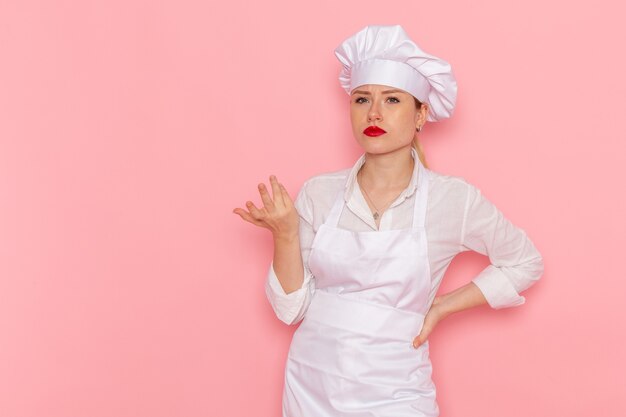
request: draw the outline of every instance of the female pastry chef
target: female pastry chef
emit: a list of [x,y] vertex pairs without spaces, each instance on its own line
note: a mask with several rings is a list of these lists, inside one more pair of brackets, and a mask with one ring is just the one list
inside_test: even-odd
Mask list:
[[[457,85],[448,62],[422,51],[398,25],[364,27],[334,50],[343,67],[338,80],[350,97],[350,114],[354,137],[365,152],[351,168],[314,176],[305,181],[294,203],[276,176],[270,176],[272,197],[262,182],[258,187],[264,207],[260,208],[247,201],[248,212],[238,207],[233,211],[248,222],[271,230],[274,238],[274,253],[265,287],[267,296],[278,318],[289,325],[303,321],[293,335],[286,364],[283,397],[283,417],[411,417],[439,415],[427,338],[437,323],[452,313],[486,303],[495,309],[522,305],[526,299],[518,294],[533,284],[543,274],[543,259],[523,230],[513,225],[479,190],[462,178],[438,173],[428,169],[417,138],[426,121],[437,121],[451,116],[456,101]],[[445,295],[435,296],[445,271],[455,255],[469,249],[489,256],[491,264],[469,283]]]

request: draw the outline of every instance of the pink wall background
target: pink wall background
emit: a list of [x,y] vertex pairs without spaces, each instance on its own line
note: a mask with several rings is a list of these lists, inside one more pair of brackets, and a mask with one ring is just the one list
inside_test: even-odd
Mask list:
[[[231,211],[248,201],[261,202],[256,186],[275,173],[294,197],[305,179],[317,173],[350,167],[361,152],[351,134],[346,95],[338,83],[339,64],[332,51],[342,40],[368,24],[401,24],[422,48],[451,62],[459,84],[458,104],[453,119],[427,125],[421,137],[431,169],[463,177],[479,187],[516,225],[525,229],[545,258],[546,272],[540,282],[525,293],[526,305],[502,311],[483,306],[450,316],[431,333],[431,354],[442,417],[529,416],[623,416],[625,411],[624,238],[626,230],[624,100],[626,96],[623,9],[619,1],[436,2],[351,0],[340,2],[265,2],[139,1],[0,1],[0,415],[7,417],[124,416],[279,416],[285,359],[294,329],[276,319],[262,289],[273,251],[270,233],[246,223]],[[466,252],[454,259],[441,288],[441,294],[463,285],[488,264],[486,257]]]

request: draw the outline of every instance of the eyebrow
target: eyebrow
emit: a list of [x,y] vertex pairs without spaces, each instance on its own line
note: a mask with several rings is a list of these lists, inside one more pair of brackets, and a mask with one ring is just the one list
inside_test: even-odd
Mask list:
[[[404,91],[396,89],[391,89],[393,90],[388,90],[382,91],[382,94],[399,93],[404,93]],[[372,93],[365,91],[360,90],[356,90],[351,94],[360,94],[369,95]]]

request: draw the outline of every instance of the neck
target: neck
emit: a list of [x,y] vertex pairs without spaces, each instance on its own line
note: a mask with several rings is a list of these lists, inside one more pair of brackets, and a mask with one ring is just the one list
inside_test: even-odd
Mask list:
[[411,148],[410,145],[392,152],[381,154],[374,154],[366,153],[364,162],[359,172],[361,179],[368,185],[368,189],[382,189],[405,188],[410,181],[414,167],[415,162],[411,154]]

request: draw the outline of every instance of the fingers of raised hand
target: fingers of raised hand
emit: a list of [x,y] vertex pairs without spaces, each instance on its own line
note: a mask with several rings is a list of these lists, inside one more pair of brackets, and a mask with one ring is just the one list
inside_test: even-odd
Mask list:
[[258,186],[259,192],[264,205],[268,210],[272,210],[274,208],[275,204],[266,187],[264,183],[259,183]]
[[269,227],[273,224],[274,220],[279,218],[286,213],[285,209],[290,210],[293,204],[287,191],[283,185],[279,183],[275,175],[270,175],[270,181],[273,196],[272,197],[264,183],[259,183],[258,188],[264,207],[258,208],[250,201],[245,202],[249,213],[242,209],[238,208],[232,211],[240,215],[243,219],[260,226]]
[[284,201],[282,192],[281,187],[282,189],[282,184],[279,183],[275,175],[270,175],[270,181],[272,188],[274,203],[278,205],[284,205]]
[[[256,225],[265,227],[265,223],[262,221],[256,219],[248,212],[240,208],[235,208],[232,213],[239,214],[244,220]],[[247,205],[249,208],[249,201]]]
[[248,209],[250,212],[251,216],[255,219],[259,221],[263,221],[266,217],[266,213],[265,209],[259,209],[255,206],[253,202],[249,201],[246,204]]
[[291,207],[293,206],[293,202],[288,192],[284,186],[285,185],[283,185],[279,183],[280,189],[283,199],[284,203],[286,207]]

